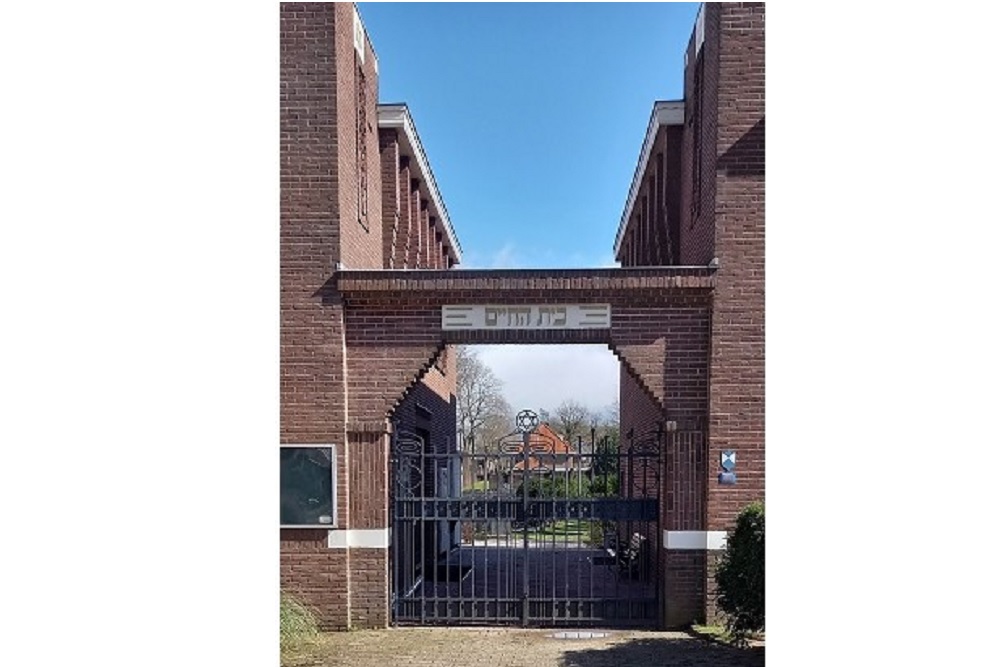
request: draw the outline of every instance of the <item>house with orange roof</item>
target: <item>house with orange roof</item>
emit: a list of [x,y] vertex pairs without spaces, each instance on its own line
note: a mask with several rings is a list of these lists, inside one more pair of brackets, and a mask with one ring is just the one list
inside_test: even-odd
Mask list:
[[[519,476],[524,472],[526,462],[529,473],[545,476],[550,476],[556,473],[583,472],[589,473],[590,461],[582,459],[579,452],[546,423],[541,423],[528,437],[528,453],[527,460],[518,460],[513,467],[513,475]],[[523,453],[523,443],[517,443],[515,452]]]

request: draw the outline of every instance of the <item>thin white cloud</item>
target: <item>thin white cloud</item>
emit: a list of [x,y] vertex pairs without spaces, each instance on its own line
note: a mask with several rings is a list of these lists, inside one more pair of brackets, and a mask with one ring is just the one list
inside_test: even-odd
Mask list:
[[600,256],[593,265],[594,266],[600,268],[619,268],[619,263],[615,260],[613,252],[607,252]]
[[491,268],[497,269],[510,268],[517,268],[517,261],[518,259],[515,244],[508,242],[492,255],[490,263]]
[[563,400],[574,400],[595,411],[601,411],[618,399],[619,385],[619,361],[605,345],[481,345],[474,348],[481,358],[503,382],[505,396],[513,409],[554,410]]

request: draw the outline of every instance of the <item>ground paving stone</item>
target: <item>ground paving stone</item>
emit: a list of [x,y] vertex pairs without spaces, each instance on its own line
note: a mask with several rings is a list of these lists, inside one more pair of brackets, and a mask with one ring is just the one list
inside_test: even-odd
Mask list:
[[331,667],[341,665],[356,667],[389,667],[408,665],[419,667],[667,667],[707,667],[711,666],[758,667],[764,664],[764,646],[741,649],[706,641],[681,632],[609,631],[608,637],[591,639],[558,639],[551,637],[559,630],[531,630],[496,628],[394,628],[386,630],[325,633],[307,648],[286,655],[281,662],[288,667]]

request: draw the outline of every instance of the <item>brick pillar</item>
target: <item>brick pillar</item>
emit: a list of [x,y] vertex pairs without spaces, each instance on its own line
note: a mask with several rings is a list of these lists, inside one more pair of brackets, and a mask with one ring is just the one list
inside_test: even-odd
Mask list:
[[421,240],[421,201],[419,187],[419,180],[411,178],[410,185],[410,208],[409,229],[406,268],[419,268],[419,255]]
[[666,433],[660,507],[661,535],[657,541],[663,550],[661,577],[664,622],[667,627],[677,627],[704,618],[706,567],[705,542],[705,439],[699,428],[703,426],[708,405],[708,372],[710,341],[710,305],[671,306],[663,302],[637,303],[635,308],[616,308],[613,313],[613,349],[623,362],[622,385],[622,423],[640,433],[651,431],[656,421],[677,422],[678,431]]
[[379,130],[380,168],[382,188],[382,207],[383,255],[385,268],[395,268],[395,259],[394,251],[398,234],[400,218],[400,195],[398,174],[399,162],[399,146],[395,130]]
[[[764,167],[765,160],[764,139],[764,3],[723,3],[714,7],[719,32],[718,103],[717,143],[712,147],[717,158],[711,169],[716,181],[715,204],[715,255],[719,260],[716,292],[713,301],[713,342],[711,362],[710,430],[707,479],[708,487],[707,530],[720,532],[732,529],[737,513],[750,502],[764,498]],[[737,452],[736,485],[722,487],[717,480],[721,452],[728,449]],[[709,613],[715,612],[711,601],[715,583],[709,575]]]
[[410,173],[408,157],[402,156],[399,163],[400,167],[398,173],[398,189],[400,200],[399,233],[398,232],[393,250],[393,268],[408,268],[408,251],[410,239],[412,208],[412,197],[410,193]]
[[425,258],[423,267],[432,270],[437,268],[436,257],[438,248],[436,234],[436,224],[437,220],[435,216],[428,214],[428,221],[426,246],[424,252]]
[[[346,390],[343,374],[335,371],[344,366],[343,307],[336,295],[324,288],[340,255],[338,178],[337,129],[335,112],[336,80],[336,8],[333,4],[283,3],[280,7],[281,55],[280,135],[281,169],[280,234],[280,441],[284,444],[329,444],[337,446],[338,459],[343,453]],[[348,583],[342,575],[347,565],[346,554],[327,549],[327,529],[281,530],[280,549],[280,582],[283,589],[296,595],[316,612],[323,628],[347,627]],[[338,495],[346,490],[342,477],[337,483]],[[337,515],[343,521],[347,511]]]
[[433,233],[431,227],[429,205],[428,200],[422,199],[420,205],[420,245],[418,257],[418,268],[429,269],[430,255],[430,249],[433,239]]
[[389,598],[390,578],[388,568],[389,528],[387,487],[388,483],[388,448],[387,421],[380,431],[353,431],[348,432],[349,482],[350,488],[348,546],[348,576],[350,583],[351,600],[349,621],[352,628],[375,628],[386,627],[390,621]]

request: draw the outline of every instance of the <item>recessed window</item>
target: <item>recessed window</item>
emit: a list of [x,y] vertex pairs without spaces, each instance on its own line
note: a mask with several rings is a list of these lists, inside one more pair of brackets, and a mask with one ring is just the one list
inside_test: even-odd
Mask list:
[[356,70],[357,97],[356,102],[356,155],[357,177],[357,207],[358,221],[365,230],[369,232],[368,215],[368,166],[367,147],[369,130],[367,116],[367,101],[366,78],[360,62]]
[[280,522],[282,527],[334,527],[336,520],[335,449],[331,445],[312,446],[281,446],[280,453]]

